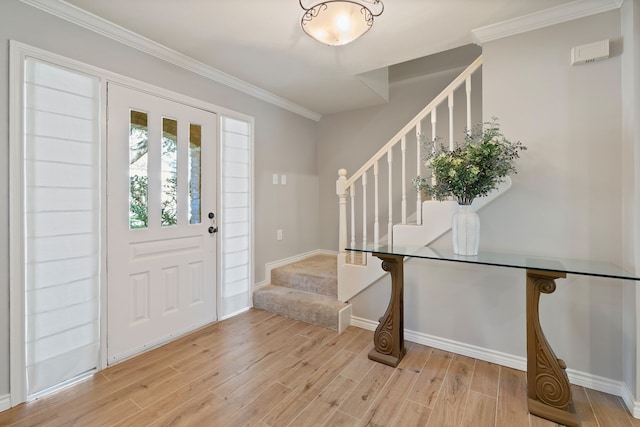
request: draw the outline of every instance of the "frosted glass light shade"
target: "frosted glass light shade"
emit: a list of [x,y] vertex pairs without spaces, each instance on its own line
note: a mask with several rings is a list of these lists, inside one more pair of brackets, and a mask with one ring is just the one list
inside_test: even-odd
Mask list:
[[[378,16],[382,11],[374,15],[370,9],[362,4],[346,0],[335,0],[321,3],[309,9],[305,8],[305,12],[302,17],[301,22],[303,31],[313,38],[327,45],[336,46],[344,45],[353,41],[367,32],[371,27],[373,23],[373,17]],[[372,4],[382,6],[382,2],[372,2]]]

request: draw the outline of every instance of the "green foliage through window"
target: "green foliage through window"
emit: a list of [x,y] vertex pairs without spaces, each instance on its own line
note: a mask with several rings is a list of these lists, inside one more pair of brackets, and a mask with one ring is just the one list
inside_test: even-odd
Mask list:
[[148,180],[146,176],[132,175],[130,178],[130,229],[146,228],[148,225],[147,194],[148,184]]
[[138,229],[147,228],[148,224],[148,186],[147,167],[148,139],[147,118],[146,113],[131,111],[131,118],[129,138],[129,183],[130,187],[129,196],[129,225],[131,229]]
[[[146,176],[148,155],[148,132],[146,127],[137,127],[132,124],[130,132],[130,162],[129,221],[131,229],[140,229],[148,227],[148,177]],[[177,225],[177,176],[175,156],[176,152],[176,139],[171,137],[163,137],[162,145],[163,153],[163,168],[161,224],[165,226]]]

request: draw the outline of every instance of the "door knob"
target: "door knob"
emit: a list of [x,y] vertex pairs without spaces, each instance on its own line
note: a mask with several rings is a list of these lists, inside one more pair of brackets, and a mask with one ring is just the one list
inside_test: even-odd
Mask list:
[[218,227],[211,226],[208,228],[208,232],[211,234],[217,233],[218,229]]

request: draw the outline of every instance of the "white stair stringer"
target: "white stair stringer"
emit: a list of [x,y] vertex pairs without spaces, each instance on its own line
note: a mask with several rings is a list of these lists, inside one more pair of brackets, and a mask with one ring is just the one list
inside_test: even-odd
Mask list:
[[[451,229],[452,216],[458,208],[457,201],[445,201],[441,202],[428,200],[422,203],[423,225],[409,224],[398,224],[393,226],[393,238],[395,246],[426,246],[433,242]],[[346,262],[348,254],[342,251],[338,256],[337,278],[338,282],[338,300],[346,302],[370,286],[386,274],[381,267],[381,261],[370,254],[366,254],[366,265],[351,264]],[[494,190],[484,197],[475,199],[472,206],[476,212],[499,197],[511,187],[511,180],[508,176],[504,181]]]
[[362,254],[366,256],[366,265],[351,264],[346,262],[348,254],[343,252],[338,255],[337,282],[338,280],[338,301],[346,302],[378,280],[386,273],[382,269],[379,260],[370,254]]

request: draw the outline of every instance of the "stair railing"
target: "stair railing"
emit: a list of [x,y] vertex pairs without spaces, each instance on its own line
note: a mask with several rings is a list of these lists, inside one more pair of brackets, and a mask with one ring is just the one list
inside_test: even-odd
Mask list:
[[[356,246],[356,199],[358,182],[362,189],[362,198],[357,201],[362,208],[362,226],[361,237],[363,244],[369,243],[367,232],[369,225],[373,223],[373,244],[378,245],[385,240],[387,244],[393,244],[394,207],[393,180],[393,149],[400,143],[401,171],[400,224],[407,224],[407,145],[408,135],[415,133],[416,152],[415,165],[415,176],[419,176],[423,170],[421,147],[422,121],[430,116],[432,140],[436,138],[437,112],[437,107],[447,100],[448,114],[449,146],[451,150],[455,147],[454,134],[454,92],[464,84],[466,92],[466,129],[471,129],[471,77],[482,65],[482,55],[471,64],[388,142],[353,175],[348,178],[346,169],[339,169],[336,187],[339,204],[339,250],[341,254],[342,263],[347,262],[366,265],[366,256],[361,256],[357,262],[352,252],[347,256],[344,251],[347,246]],[[380,236],[380,196],[379,192],[381,163],[386,162],[387,172],[388,188],[386,240]],[[415,224],[420,225],[426,220],[422,217],[422,200],[420,192],[416,192],[415,207]],[[373,209],[373,217],[368,211],[367,190],[369,176],[373,177],[374,194]]]

